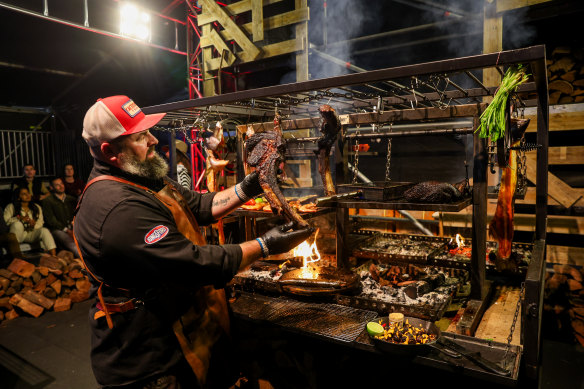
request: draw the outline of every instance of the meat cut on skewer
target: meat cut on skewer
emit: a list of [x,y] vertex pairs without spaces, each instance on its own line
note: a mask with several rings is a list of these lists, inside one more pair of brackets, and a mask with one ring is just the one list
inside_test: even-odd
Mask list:
[[462,198],[467,188],[467,181],[465,180],[453,185],[444,182],[430,181],[419,183],[405,191],[403,195],[406,200],[411,202],[432,203],[448,203]]
[[274,119],[274,130],[260,133],[256,133],[247,139],[245,149],[247,158],[246,162],[250,167],[255,167],[258,174],[260,184],[264,191],[265,196],[273,212],[278,214],[283,213],[288,220],[293,222],[296,227],[305,227],[309,224],[289,205],[279,187],[278,182],[277,174],[281,164],[285,161],[284,155],[286,148],[283,139],[280,125],[282,120],[277,113]]
[[[513,220],[514,216],[514,197],[517,181],[517,154],[515,150],[510,150],[509,161],[509,165],[502,169],[502,173],[500,186],[495,214],[489,226],[489,232],[497,242],[496,258],[495,263],[498,270],[512,270],[516,268],[517,264],[510,260],[514,228]],[[512,146],[517,146],[524,134],[529,124],[529,119],[512,119],[511,128],[511,138]]]
[[317,140],[318,150],[314,152],[317,155],[319,167],[319,172],[323,182],[325,196],[329,196],[337,194],[335,188],[330,170],[330,152],[333,145],[341,128],[340,120],[334,109],[329,105],[324,104],[319,107],[319,111],[321,118],[320,130],[323,135]]

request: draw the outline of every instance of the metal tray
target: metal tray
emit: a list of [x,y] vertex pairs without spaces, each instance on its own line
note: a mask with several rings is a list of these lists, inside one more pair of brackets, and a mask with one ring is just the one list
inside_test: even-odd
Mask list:
[[[373,259],[381,263],[427,264],[434,253],[444,249],[449,240],[449,238],[427,236],[423,235],[384,233],[375,233],[358,247],[353,249],[352,255],[357,257]],[[405,242],[417,243],[420,247],[414,251],[412,250],[408,251],[408,247],[404,247]],[[389,250],[392,246],[396,250]],[[399,248],[400,252],[394,252]],[[390,243],[395,242],[395,244]]]
[[341,184],[337,185],[337,191],[339,194],[357,191],[362,191],[362,199],[370,201],[387,201],[401,198],[404,192],[409,188],[414,185],[414,183],[406,182],[372,182],[371,185],[363,184]]

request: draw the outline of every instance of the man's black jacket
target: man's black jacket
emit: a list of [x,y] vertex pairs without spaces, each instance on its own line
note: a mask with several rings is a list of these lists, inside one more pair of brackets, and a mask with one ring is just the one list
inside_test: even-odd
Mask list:
[[[92,366],[98,383],[102,385],[123,385],[167,371],[184,358],[170,326],[192,303],[188,291],[203,285],[222,286],[234,276],[241,261],[242,253],[239,245],[195,246],[179,232],[169,209],[144,190],[127,184],[107,180],[97,182],[88,187],[81,201],[74,224],[74,232],[79,244],[81,254],[89,270],[110,287],[104,287],[104,294],[113,302],[128,299],[115,288],[129,289],[131,296],[145,301],[143,306],[125,313],[111,315],[115,327],[110,331],[104,317],[94,320],[97,309],[95,303],[90,310],[92,334]],[[207,225],[213,222],[211,206],[215,193],[201,194],[185,189],[174,183],[184,197],[200,225]],[[100,175],[111,175],[120,177],[149,188],[158,192],[164,185],[163,180],[151,180],[131,175],[97,160],[88,181]]]
[[60,200],[54,193],[41,201],[44,216],[45,226],[51,230],[63,230],[69,226],[72,220],[77,201],[74,197],[66,194],[64,200]]

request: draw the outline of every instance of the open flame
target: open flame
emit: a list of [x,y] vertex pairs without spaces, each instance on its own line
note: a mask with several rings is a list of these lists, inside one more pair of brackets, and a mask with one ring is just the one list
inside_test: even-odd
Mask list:
[[458,246],[458,248],[460,248],[465,247],[465,243],[464,239],[460,234],[456,234],[456,235],[455,239]]
[[308,241],[304,241],[293,250],[293,255],[296,257],[303,257],[303,265],[301,269],[301,277],[308,279],[313,279],[317,278],[318,274],[311,266],[310,268],[308,264],[320,261],[321,257],[316,245],[316,238],[318,234],[318,229],[315,235],[314,242],[309,246]]

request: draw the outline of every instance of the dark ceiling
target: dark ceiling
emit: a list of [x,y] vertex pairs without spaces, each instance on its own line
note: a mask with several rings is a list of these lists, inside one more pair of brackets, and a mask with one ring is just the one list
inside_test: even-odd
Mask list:
[[[186,56],[49,21],[0,6],[0,81],[0,107],[53,107],[59,115],[59,124],[78,131],[85,110],[99,97],[117,94],[130,95],[141,107],[189,98],[186,91]],[[323,45],[323,25],[327,27],[328,43],[434,22],[447,22],[438,27],[419,32],[329,48],[327,52],[368,70],[479,53],[482,46],[482,2],[467,0],[437,0],[429,3],[460,11],[463,16],[425,7],[422,0],[412,2],[422,6],[414,7],[406,1],[329,0],[326,23],[323,17],[323,0],[309,0],[310,14],[309,41],[318,46]],[[554,39],[581,39],[577,28],[583,15],[582,1],[554,1],[539,6],[505,15],[504,49],[549,42]],[[116,32],[117,0],[88,0],[90,27]],[[245,88],[293,81],[293,62],[289,58],[264,68],[279,67],[248,78]],[[83,1],[48,0],[50,16],[83,24]],[[309,67],[312,78],[328,77],[348,71],[340,66],[324,62],[311,53]],[[140,1],[141,6],[160,12],[173,3],[177,4],[169,14],[176,19],[185,20],[185,3],[169,0]],[[24,129],[32,125],[24,116],[0,111],[0,129]],[[174,23],[160,23],[154,39],[174,47]],[[43,2],[39,0],[13,0],[0,2],[43,13]],[[184,29],[180,35],[180,50],[185,52]],[[381,46],[384,50],[370,51]]]

